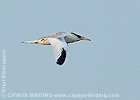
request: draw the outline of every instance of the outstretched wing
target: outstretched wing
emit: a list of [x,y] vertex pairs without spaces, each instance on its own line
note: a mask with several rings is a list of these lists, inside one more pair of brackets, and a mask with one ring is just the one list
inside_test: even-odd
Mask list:
[[67,44],[64,38],[65,38],[65,35],[62,35],[56,38],[48,38],[48,40],[50,43],[52,45],[55,58],[57,64],[62,65],[64,62],[66,58]]

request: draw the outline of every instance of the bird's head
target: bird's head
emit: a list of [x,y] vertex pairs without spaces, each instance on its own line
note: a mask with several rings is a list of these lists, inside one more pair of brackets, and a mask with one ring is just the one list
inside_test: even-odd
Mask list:
[[39,38],[41,39],[37,39],[32,41],[25,41],[21,43],[30,44],[39,44],[46,45],[50,45],[50,44],[47,38]]

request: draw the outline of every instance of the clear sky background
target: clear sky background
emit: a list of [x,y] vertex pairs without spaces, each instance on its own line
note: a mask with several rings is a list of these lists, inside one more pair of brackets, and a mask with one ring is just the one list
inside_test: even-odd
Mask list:
[[[119,93],[121,97],[116,100],[136,100],[140,99],[140,29],[140,0],[0,0],[0,51],[5,50],[7,51],[7,92],[41,92],[64,93]],[[69,45],[68,50],[68,55],[66,61],[63,66],[55,65],[53,52],[51,46],[42,45],[22,44],[21,41],[33,40],[47,35],[58,31],[75,32],[80,34],[91,39],[91,42],[87,41],[82,41],[75,43]],[[33,98],[37,100],[45,99],[47,98]],[[7,100],[16,99],[14,98],[8,98]],[[19,98],[24,100],[28,98],[26,98]],[[92,98],[95,100],[100,98]],[[111,99],[106,100],[113,100],[113,98],[109,98]],[[60,100],[66,98],[59,98]],[[57,98],[51,98],[54,100]]]

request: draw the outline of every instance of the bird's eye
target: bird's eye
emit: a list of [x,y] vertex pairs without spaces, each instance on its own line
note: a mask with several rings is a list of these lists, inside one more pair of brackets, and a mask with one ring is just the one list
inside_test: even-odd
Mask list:
[[44,39],[41,39],[42,42]]

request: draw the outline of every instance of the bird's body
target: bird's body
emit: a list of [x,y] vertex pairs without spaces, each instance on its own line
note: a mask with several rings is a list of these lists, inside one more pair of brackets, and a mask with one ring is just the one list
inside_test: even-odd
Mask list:
[[90,39],[83,37],[75,33],[71,32],[56,32],[58,33],[54,33],[49,35],[45,37],[40,38],[32,41],[26,41],[22,43],[26,43],[38,44],[47,45],[52,45],[56,61],[57,64],[62,65],[64,62],[66,57],[67,45],[69,43],[71,43],[82,40],[89,40],[90,42]]

